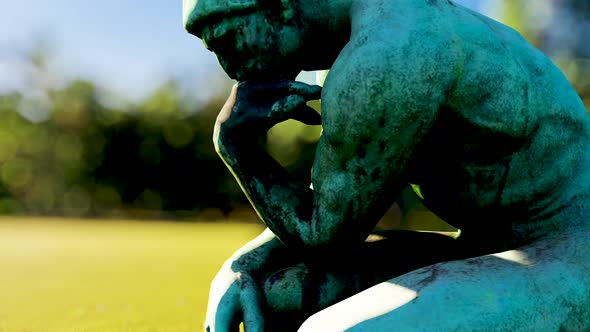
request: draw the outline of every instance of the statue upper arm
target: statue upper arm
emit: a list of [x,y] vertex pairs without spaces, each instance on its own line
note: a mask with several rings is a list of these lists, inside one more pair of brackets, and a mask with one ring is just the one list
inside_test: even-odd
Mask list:
[[356,237],[355,240],[362,240],[392,203],[404,184],[404,173],[414,153],[436,119],[438,108],[444,103],[445,95],[453,80],[452,67],[427,58],[410,61],[399,53],[377,48],[343,51],[345,58],[341,65],[337,62],[327,78],[322,98],[322,118],[324,129],[318,148],[312,176],[315,198],[314,220],[318,232],[309,235],[318,243],[324,243],[338,237]]

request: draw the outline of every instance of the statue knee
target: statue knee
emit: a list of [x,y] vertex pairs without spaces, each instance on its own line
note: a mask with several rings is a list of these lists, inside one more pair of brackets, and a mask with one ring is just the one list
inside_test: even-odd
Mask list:
[[307,269],[302,263],[295,266],[280,270],[274,273],[264,281],[263,290],[267,305],[269,310],[274,313],[285,313],[298,311],[302,310],[303,298],[303,290],[306,276],[308,275]]
[[266,329],[270,331],[295,331],[307,317],[304,303],[304,291],[308,270],[302,263],[295,266],[280,270],[269,276],[263,283],[263,293],[266,300],[265,323]]

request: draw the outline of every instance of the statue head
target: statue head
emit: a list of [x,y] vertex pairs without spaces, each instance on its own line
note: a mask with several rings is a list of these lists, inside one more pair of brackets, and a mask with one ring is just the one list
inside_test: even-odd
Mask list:
[[295,9],[292,3],[299,2],[291,0],[183,0],[183,6],[184,26],[188,32],[195,35],[203,40],[207,48],[216,54],[220,63],[229,76],[238,80],[257,79],[264,79],[293,78],[303,69],[301,64],[302,52],[305,36],[304,22],[300,19],[294,17]]

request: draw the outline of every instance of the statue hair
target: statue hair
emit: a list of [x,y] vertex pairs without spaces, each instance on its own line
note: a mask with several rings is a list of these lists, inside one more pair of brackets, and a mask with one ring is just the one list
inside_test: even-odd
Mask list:
[[294,15],[292,6],[290,4],[291,0],[258,0],[259,4],[264,8],[276,13],[280,13],[282,19],[286,21],[291,20]]

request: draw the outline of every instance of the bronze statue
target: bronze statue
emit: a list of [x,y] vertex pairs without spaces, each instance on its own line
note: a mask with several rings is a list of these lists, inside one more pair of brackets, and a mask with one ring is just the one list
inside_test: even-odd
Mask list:
[[[542,331],[590,329],[590,120],[580,99],[560,71],[514,30],[447,0],[184,0],[185,28],[203,40],[216,55],[227,74],[238,81],[216,122],[214,145],[269,229],[227,260],[212,284],[205,330],[220,332],[234,330],[242,320],[247,331],[338,331],[342,330],[375,331],[472,330]],[[324,126],[312,173],[313,190],[308,184],[294,182],[257,143],[268,129],[287,118]],[[454,237],[428,232],[393,231],[366,240],[376,223],[407,183],[418,189],[425,205],[444,220],[462,231]],[[293,81],[300,70],[330,70],[323,88]],[[306,101],[322,98],[322,118],[306,105]]]

